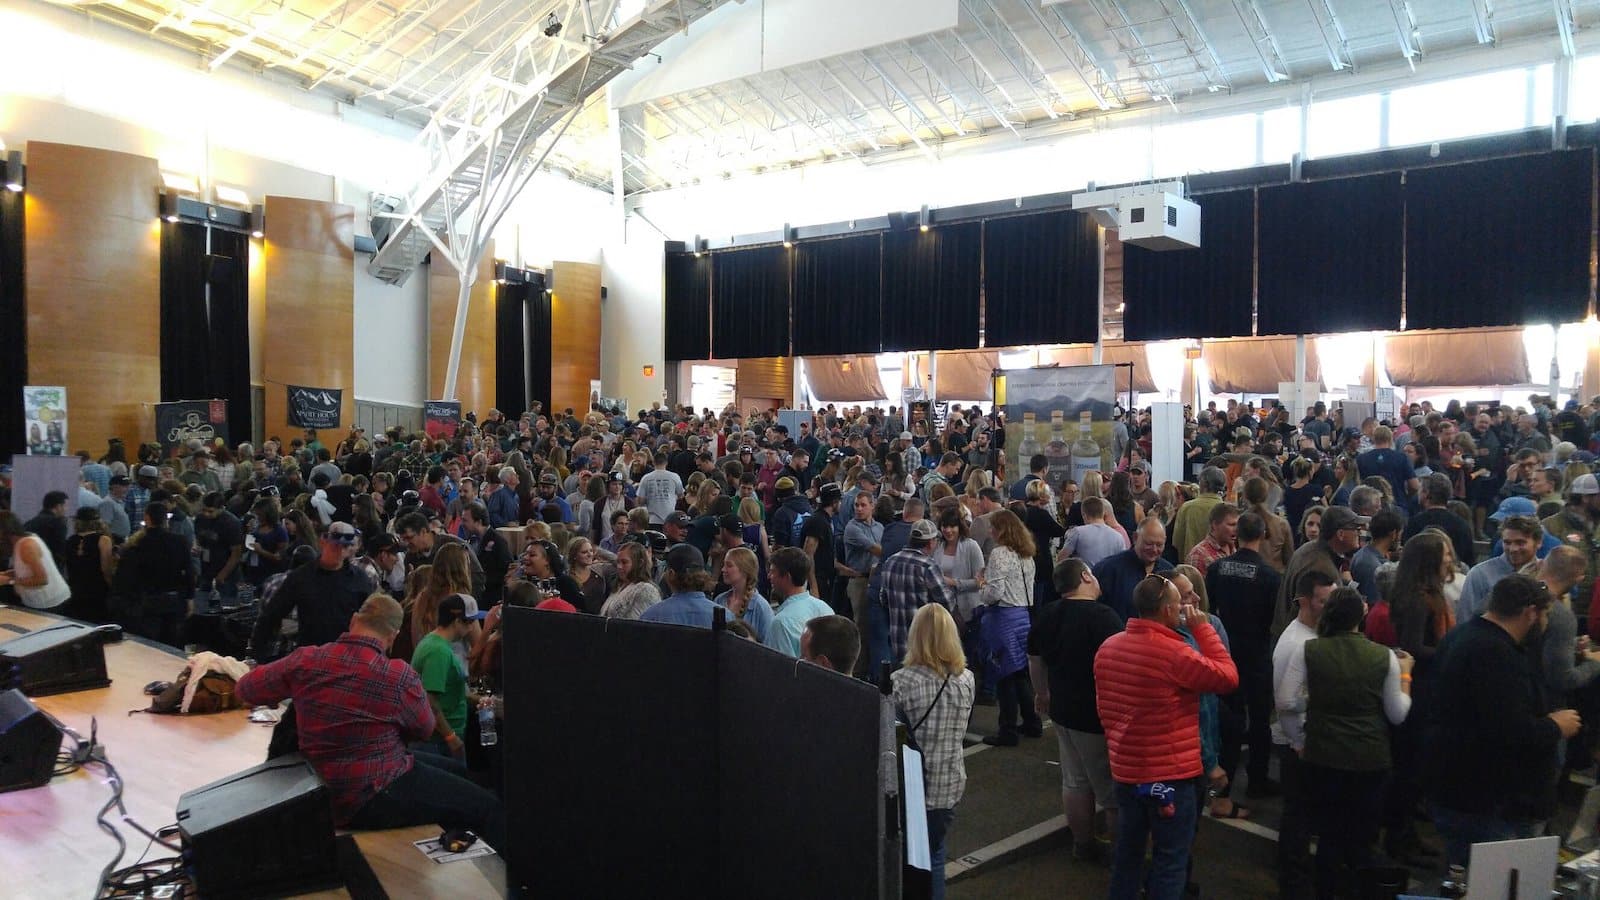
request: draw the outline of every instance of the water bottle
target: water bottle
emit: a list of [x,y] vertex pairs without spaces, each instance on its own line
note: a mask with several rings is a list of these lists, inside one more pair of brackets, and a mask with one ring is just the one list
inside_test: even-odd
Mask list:
[[485,747],[495,746],[498,742],[498,737],[496,729],[494,705],[492,698],[484,698],[479,708],[478,713],[480,732],[480,744]]
[[1440,896],[1452,900],[1458,900],[1467,896],[1468,887],[1466,867],[1457,864],[1449,866],[1446,878],[1441,882]]

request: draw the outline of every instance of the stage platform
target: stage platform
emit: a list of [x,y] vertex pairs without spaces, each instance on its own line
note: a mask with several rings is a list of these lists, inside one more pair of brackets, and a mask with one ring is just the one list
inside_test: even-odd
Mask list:
[[[202,716],[129,715],[130,710],[147,708],[151,699],[142,692],[148,682],[174,680],[186,662],[179,651],[129,637],[105,648],[110,687],[34,699],[36,705],[87,737],[92,716],[98,723],[98,739],[124,781],[124,800],[130,817],[152,831],[172,823],[180,794],[264,761],[272,727],[249,722],[247,709]],[[0,896],[13,900],[93,897],[99,872],[116,852],[115,842],[96,826],[95,815],[111,795],[99,767],[56,778],[46,787],[0,794]],[[384,890],[391,898],[482,897],[504,895],[505,866],[498,854],[462,862],[435,864],[414,847],[411,842],[437,836],[438,827],[423,827],[357,834],[355,839]],[[58,617],[17,607],[0,607],[0,641],[61,621]],[[148,840],[113,815],[110,819],[121,827],[130,849],[118,866],[132,865],[144,850]],[[149,859],[172,855],[158,844],[150,850]],[[340,890],[309,895],[321,898],[350,897]]]

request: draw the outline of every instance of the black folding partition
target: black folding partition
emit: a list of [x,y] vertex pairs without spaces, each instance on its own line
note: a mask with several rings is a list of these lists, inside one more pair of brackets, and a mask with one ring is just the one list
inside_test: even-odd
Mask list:
[[794,660],[729,633],[511,607],[506,616],[504,745],[509,845],[503,852],[513,876],[531,897],[877,897],[882,800],[878,787],[880,698],[872,687]]
[[777,357],[790,355],[791,249],[780,246],[767,246],[749,249],[720,252],[711,256],[712,286],[711,304],[712,332],[712,355],[722,359]]
[[980,313],[983,223],[968,222],[934,227],[928,230],[889,231],[884,236],[882,315],[882,351],[950,350],[978,348]]
[[664,282],[665,334],[665,360],[689,360],[706,359],[711,356],[711,257],[690,253],[667,253],[665,261]]
[[1240,190],[1204,195],[1193,199],[1201,207],[1201,247],[1197,249],[1155,251],[1124,244],[1124,333],[1127,341],[1150,341],[1189,338],[1219,338],[1251,335],[1254,287],[1255,190]]
[[792,302],[794,355],[877,354],[881,347],[882,239],[879,233],[833,239],[803,242],[794,248],[795,281]]
[[1090,215],[1068,210],[986,220],[984,224],[983,261],[985,344],[996,347],[1058,343],[1092,343],[1099,339],[1101,310],[1100,287],[1101,252],[1098,227]]

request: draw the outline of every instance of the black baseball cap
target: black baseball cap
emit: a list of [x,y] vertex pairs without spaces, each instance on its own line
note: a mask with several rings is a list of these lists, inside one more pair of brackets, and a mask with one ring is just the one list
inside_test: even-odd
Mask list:
[[684,543],[676,545],[669,550],[666,556],[666,564],[669,570],[681,575],[694,570],[703,569],[705,565],[705,559],[701,552],[691,544]]
[[690,517],[685,513],[681,511],[674,511],[666,517],[663,524],[683,526],[688,526],[691,521]]
[[364,543],[368,556],[394,549],[399,543],[395,536],[387,532],[381,532]]
[[741,532],[743,527],[743,523],[738,516],[729,514],[721,517],[717,520],[718,527],[722,530],[733,532]]

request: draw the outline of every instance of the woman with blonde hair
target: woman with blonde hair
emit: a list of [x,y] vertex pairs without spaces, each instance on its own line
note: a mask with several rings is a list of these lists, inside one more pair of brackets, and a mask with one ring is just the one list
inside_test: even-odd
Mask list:
[[740,500],[737,511],[742,527],[742,539],[747,544],[764,548],[770,545],[764,523],[764,511],[759,500],[755,497],[746,497]]
[[642,544],[631,541],[621,545],[617,553],[616,565],[617,575],[613,591],[601,607],[600,615],[610,618],[638,619],[644,611],[661,600],[659,590],[651,579],[653,567],[649,552]]
[[991,675],[996,681],[996,695],[999,706],[999,733],[984,738],[984,743],[996,746],[1016,746],[1019,742],[1018,733],[1036,738],[1042,734],[1042,724],[1034,703],[1034,691],[1028,670],[1027,639],[1030,628],[1030,612],[1035,596],[1036,543],[1033,536],[1017,515],[1009,510],[999,510],[990,517],[991,535],[994,543],[983,574],[981,597],[986,606],[981,623],[984,646],[992,663]]
[[712,506],[721,495],[721,486],[716,480],[702,476],[702,480],[695,495],[695,499],[689,511],[690,517],[698,517],[712,514]]
[[962,741],[974,702],[974,675],[968,670],[955,622],[943,605],[929,604],[916,611],[909,630],[903,667],[892,673],[892,697],[907,727],[908,736],[915,740],[923,755],[925,782],[924,794],[931,865],[931,896],[936,900],[943,899],[947,832],[966,783]]
[[771,605],[758,591],[759,565],[755,552],[745,545],[728,550],[723,558],[720,572],[721,582],[729,588],[715,597],[714,602],[728,609],[736,619],[743,622],[750,628],[758,642],[763,642],[774,614]]

